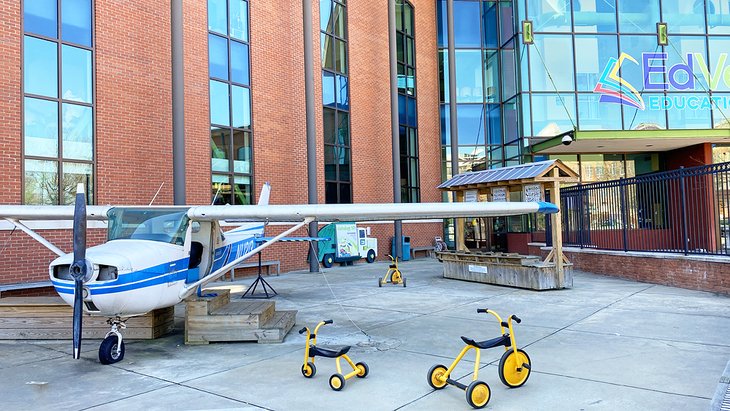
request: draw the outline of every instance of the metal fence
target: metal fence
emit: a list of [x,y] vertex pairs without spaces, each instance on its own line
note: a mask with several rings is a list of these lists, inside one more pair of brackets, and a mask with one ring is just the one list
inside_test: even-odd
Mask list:
[[730,162],[718,164],[673,170],[630,178],[573,186],[561,190],[561,206],[563,222],[563,240],[565,245],[611,250],[682,253],[686,254],[725,255],[730,254]]

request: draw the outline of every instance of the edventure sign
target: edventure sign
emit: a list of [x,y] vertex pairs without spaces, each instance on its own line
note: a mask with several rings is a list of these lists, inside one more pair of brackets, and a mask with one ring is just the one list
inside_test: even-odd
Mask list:
[[712,90],[717,90],[721,81],[730,88],[730,66],[725,66],[729,53],[721,53],[711,74],[707,63],[701,53],[686,53],[686,63],[680,63],[667,67],[668,53],[642,53],[641,63],[625,52],[617,59],[611,57],[593,91],[600,94],[600,102],[623,104],[641,110],[662,110],[674,108],[679,109],[708,110],[715,106],[724,109],[730,107],[729,97],[710,96],[682,95],[665,96],[661,95],[647,95],[646,103],[638,90],[619,75],[619,70],[626,59],[640,67],[643,75],[643,91],[658,91],[673,90],[682,91],[695,90],[702,93],[708,92],[696,81],[702,77]]

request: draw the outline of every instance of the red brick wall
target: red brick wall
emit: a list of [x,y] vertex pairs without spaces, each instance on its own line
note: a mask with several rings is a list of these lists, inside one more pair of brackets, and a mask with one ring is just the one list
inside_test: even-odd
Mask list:
[[[674,256],[667,256],[660,258],[647,255],[626,254],[622,252],[608,253],[599,253],[587,251],[572,251],[564,249],[564,253],[577,270],[623,278],[630,280],[730,295],[730,263],[719,261],[704,260],[690,257]],[[546,256],[548,252],[542,250],[540,255],[537,247],[531,246],[532,254]]]
[[22,96],[21,73],[22,60],[21,47],[23,37],[21,29],[21,7],[19,2],[1,2],[0,7],[0,68],[0,125],[0,178],[0,183],[3,188],[0,192],[0,203],[20,204],[22,191],[21,184],[21,102]]

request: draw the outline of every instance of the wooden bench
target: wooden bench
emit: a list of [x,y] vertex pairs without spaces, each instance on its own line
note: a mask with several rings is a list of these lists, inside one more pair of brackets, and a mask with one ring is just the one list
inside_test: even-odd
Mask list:
[[43,288],[52,287],[52,283],[49,281],[43,281],[39,282],[18,283],[6,284],[0,284],[0,298],[3,292],[23,290],[30,289]]
[[[261,266],[266,268],[266,275],[271,275],[270,271],[271,267],[275,267],[275,272],[278,277],[280,270],[280,260],[269,260],[267,261],[262,261]],[[258,261],[251,262],[245,262],[238,265],[231,269],[230,273],[231,281],[235,281],[235,269],[250,268],[258,267],[259,265]]]
[[422,246],[420,247],[411,247],[411,259],[415,259],[416,257],[416,253],[419,252],[424,252],[426,257],[433,257],[434,246]]

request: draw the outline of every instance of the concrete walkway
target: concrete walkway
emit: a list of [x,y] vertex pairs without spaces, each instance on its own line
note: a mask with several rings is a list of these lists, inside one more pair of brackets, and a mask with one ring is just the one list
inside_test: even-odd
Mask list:
[[[182,331],[183,307],[178,307],[179,324],[174,334],[154,341],[127,341],[125,360],[112,366],[101,366],[97,359],[98,341],[84,341],[82,360],[71,359],[69,342],[0,342],[0,396],[3,410],[107,410],[130,409],[161,410],[241,409],[412,410],[468,410],[464,392],[453,386],[434,392],[426,382],[426,375],[432,364],[449,364],[463,347],[459,335],[485,340],[499,335],[493,317],[475,313],[477,308],[490,308],[505,316],[515,313],[524,321],[514,329],[518,344],[530,355],[533,367],[529,381],[519,389],[508,389],[500,382],[496,368],[502,349],[483,350],[479,379],[489,383],[493,394],[486,410],[707,410],[730,355],[730,298],[699,292],[621,280],[584,273],[576,274],[573,290],[537,292],[442,279],[440,263],[428,258],[401,264],[409,287],[389,286],[377,288],[376,278],[384,274],[388,264],[380,263],[330,268],[324,275],[301,272],[266,278],[278,290],[277,309],[298,309],[297,324],[282,344],[222,343],[200,346],[184,346]],[[306,380],[300,373],[305,338],[295,332],[304,325],[314,326],[321,319],[334,319],[334,324],[320,329],[320,343],[352,344],[352,360],[368,362],[371,374],[365,379],[348,380],[343,392],[333,392],[328,386],[328,377],[336,370],[333,359],[317,359],[317,376]],[[454,372],[461,382],[470,383],[474,357],[470,353]],[[240,294],[253,279],[238,282],[224,284]]]

